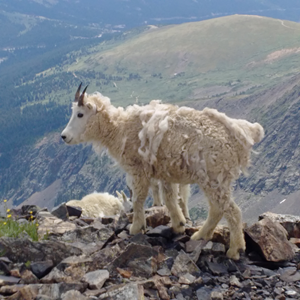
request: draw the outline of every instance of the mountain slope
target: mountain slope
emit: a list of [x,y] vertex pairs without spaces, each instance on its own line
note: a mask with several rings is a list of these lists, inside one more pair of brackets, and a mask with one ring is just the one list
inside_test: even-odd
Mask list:
[[[296,193],[300,190],[298,170],[299,155],[297,151],[299,143],[297,132],[299,116],[300,79],[299,72],[300,25],[296,23],[251,16],[233,16],[212,20],[158,28],[148,27],[145,32],[129,33],[115,40],[107,41],[83,51],[74,51],[65,56],[63,63],[38,73],[34,78],[15,88],[15,92],[24,91],[23,97],[30,95],[32,101],[21,101],[22,109],[28,108],[32,103],[41,104],[48,101],[57,109],[70,105],[79,82],[90,83],[88,91],[100,90],[104,95],[111,97],[114,104],[123,106],[137,102],[147,102],[152,99],[162,99],[166,102],[175,102],[201,109],[206,106],[215,107],[231,116],[260,122],[266,128],[266,137],[258,147],[260,154],[253,157],[253,165],[248,178],[243,178],[235,185],[235,193],[239,196],[237,200],[248,216],[255,217],[267,197],[271,196],[278,201],[269,203],[276,206],[279,199]],[[67,147],[60,141],[59,133],[70,112],[62,110],[58,122],[51,128],[57,132],[32,146],[22,147],[20,151],[13,150],[13,156],[10,163],[0,175],[0,195],[16,205],[30,198],[37,203],[39,197],[48,201],[50,206],[71,199],[76,199],[95,190],[113,192],[117,189],[125,189],[124,173],[117,168],[104,154],[99,160],[89,147]],[[197,187],[190,206],[199,209],[199,196]],[[295,130],[290,130],[296,124]],[[9,136],[13,141],[14,135]],[[53,81],[56,88],[52,88]]]

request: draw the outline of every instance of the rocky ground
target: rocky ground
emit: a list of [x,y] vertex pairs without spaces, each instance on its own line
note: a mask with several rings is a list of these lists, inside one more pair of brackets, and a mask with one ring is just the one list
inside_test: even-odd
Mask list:
[[41,210],[34,206],[24,206],[20,209],[13,211],[13,217],[21,222],[26,222],[30,217],[29,211],[33,212],[35,221],[39,223],[38,232],[42,238],[37,242],[33,242],[26,234],[18,238],[0,237],[0,269],[2,274],[0,278],[0,299],[40,300],[53,299],[71,300],[104,299],[165,299],[215,300],[230,299],[261,299],[269,300],[300,299],[300,255],[298,246],[300,246],[300,217],[267,213],[260,216],[260,220],[250,227],[244,229],[247,246],[246,252],[239,261],[230,260],[225,255],[229,241],[229,229],[221,225],[217,227],[212,241],[208,242],[189,240],[192,234],[200,226],[189,226],[184,235],[174,235],[169,225],[170,219],[164,207],[155,207],[147,210],[147,230],[145,234],[130,236],[128,230],[132,215],[124,213],[117,217],[107,217],[100,219],[91,219],[80,217],[80,210],[63,205],[49,212],[45,209]]

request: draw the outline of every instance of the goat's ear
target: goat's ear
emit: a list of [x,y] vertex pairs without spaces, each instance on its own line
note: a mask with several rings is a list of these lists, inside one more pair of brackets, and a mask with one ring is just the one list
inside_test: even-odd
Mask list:
[[121,200],[122,198],[122,196],[117,190],[116,193],[119,199]]
[[123,199],[124,202],[127,202],[128,200],[128,199],[123,190],[121,192]]
[[96,111],[96,105],[89,102],[86,104],[86,106],[88,109]]

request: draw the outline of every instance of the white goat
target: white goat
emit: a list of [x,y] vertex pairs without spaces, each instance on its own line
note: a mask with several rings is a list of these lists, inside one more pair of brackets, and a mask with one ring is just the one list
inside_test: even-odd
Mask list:
[[122,210],[126,212],[131,209],[131,204],[122,190],[121,194],[117,191],[118,198],[108,193],[92,193],[85,196],[80,200],[71,200],[66,203],[67,206],[71,206],[80,207],[82,210],[82,215],[88,217],[94,218],[106,216],[113,216],[119,214]]
[[201,111],[186,107],[162,104],[157,99],[144,106],[132,105],[126,109],[113,107],[108,98],[96,93],[89,95],[85,93],[86,87],[80,96],[80,85],[75,95],[71,119],[61,135],[66,144],[76,144],[86,142],[90,142],[97,148],[101,146],[106,147],[111,155],[132,178],[133,202],[133,222],[130,228],[130,234],[136,234],[146,228],[143,204],[147,196],[151,178],[161,179],[165,203],[170,213],[173,230],[178,233],[184,232],[186,221],[177,201],[177,184],[190,184],[197,183],[203,190],[208,199],[210,208],[207,220],[199,231],[193,234],[192,239],[211,239],[215,227],[224,215],[227,220],[231,234],[230,247],[227,252],[228,258],[239,259],[239,250],[245,250],[245,243],[243,233],[241,211],[231,197],[231,182],[239,177],[241,171],[245,171],[249,165],[252,146],[263,139],[264,131],[260,124],[230,118],[214,109],[206,108]]

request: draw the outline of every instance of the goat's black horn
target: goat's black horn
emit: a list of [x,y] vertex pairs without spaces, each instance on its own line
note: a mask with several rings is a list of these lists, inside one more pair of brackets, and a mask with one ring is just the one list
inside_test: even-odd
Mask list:
[[83,106],[83,103],[84,95],[87,89],[88,85],[87,85],[83,91],[80,97],[79,96],[78,106]]
[[80,91],[82,84],[82,82],[81,82],[75,94],[75,98],[74,102],[78,102],[80,97]]

